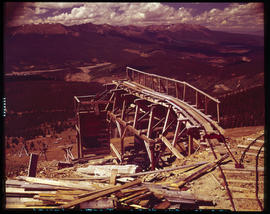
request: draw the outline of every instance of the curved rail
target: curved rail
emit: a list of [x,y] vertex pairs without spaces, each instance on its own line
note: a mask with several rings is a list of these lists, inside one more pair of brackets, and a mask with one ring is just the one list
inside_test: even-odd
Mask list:
[[240,159],[239,164],[242,168],[244,168],[243,164],[242,164],[244,160],[246,152],[249,150],[252,145],[256,143],[257,140],[263,136],[265,135],[263,134],[261,135],[254,140],[247,146],[242,154]]
[[258,191],[258,177],[259,179],[258,170],[258,162],[259,156],[261,151],[264,146],[265,145],[262,145],[259,150],[256,156],[256,198],[259,205],[262,211],[263,209],[263,207],[261,201],[259,200],[258,193],[259,189]]
[[[147,88],[136,83],[132,83],[125,81],[121,84],[127,87],[130,87],[135,90],[148,96],[153,96],[156,98],[162,99],[164,101],[176,107],[180,110],[185,111],[185,113],[190,115],[192,118],[202,126],[205,132],[205,135],[209,134],[209,136],[214,133],[214,135],[215,136],[219,137],[223,142],[226,147],[226,148],[236,163],[237,166],[239,164],[229,149],[226,142],[224,137],[221,133],[223,129],[216,124],[217,123],[213,121],[201,112],[186,103],[171,96],[167,95],[147,89]],[[224,183],[226,187],[226,190],[230,200],[233,210],[236,211],[231,192],[230,191],[225,175],[221,167],[222,166],[217,165],[221,173]],[[216,159],[218,158],[217,157],[210,139],[207,139],[210,147],[215,158]],[[219,134],[215,134],[217,132]]]

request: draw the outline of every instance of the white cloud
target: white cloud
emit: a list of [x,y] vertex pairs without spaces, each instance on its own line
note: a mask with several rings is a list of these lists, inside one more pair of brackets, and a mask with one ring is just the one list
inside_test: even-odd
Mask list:
[[205,25],[211,29],[220,30],[228,30],[234,28],[235,30],[239,29],[239,31],[246,29],[246,31],[254,29],[254,30],[259,27],[263,28],[263,22],[264,24],[263,15],[264,15],[263,8],[263,3],[249,3],[245,4],[233,3],[231,5],[223,10],[217,9],[212,9],[201,14],[196,16],[194,19],[196,24],[200,24]]
[[51,9],[56,9],[71,8],[76,6],[80,6],[84,4],[83,2],[79,3],[71,2],[35,2],[33,3],[28,3],[29,7],[30,5],[34,7],[35,7]]
[[35,14],[43,14],[47,12],[49,10],[45,9],[42,9],[38,7],[36,7],[35,10]]
[[[31,20],[35,20],[35,23],[41,22],[48,23],[60,23],[66,25],[80,24],[90,22],[97,24],[124,25],[138,25],[161,24],[188,23],[199,24],[215,30],[229,30],[233,28],[238,29],[255,29],[259,27],[263,28],[264,18],[263,3],[245,3],[247,4],[234,3],[230,4],[229,7],[223,9],[213,8],[193,17],[192,10],[185,7],[176,8],[160,3],[114,3],[110,2],[106,3],[95,3],[73,2],[56,3],[52,2],[36,2],[32,3],[28,2],[23,4],[23,9],[16,16],[13,24],[29,23]],[[46,13],[52,15],[46,18],[41,18],[39,15]],[[32,18],[35,16],[39,16],[38,18]]]

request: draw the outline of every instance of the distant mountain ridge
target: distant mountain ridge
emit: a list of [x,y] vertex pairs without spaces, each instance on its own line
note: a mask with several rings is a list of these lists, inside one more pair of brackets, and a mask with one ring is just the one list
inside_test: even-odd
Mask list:
[[254,78],[258,81],[263,81],[263,75],[257,75],[264,72],[264,38],[259,36],[254,35],[238,34],[218,31],[214,31],[200,25],[182,24],[152,25],[140,27],[132,25],[126,26],[114,26],[106,24],[96,25],[92,23],[68,26],[60,24],[49,24],[27,25],[5,29],[4,46],[4,56],[5,72],[17,72],[25,70],[34,66],[39,69],[45,69],[50,66],[57,67],[78,67],[85,63],[100,62],[110,62],[116,65],[114,73],[123,72],[125,67],[129,66],[149,72],[195,83],[203,89],[213,90],[217,88],[226,80],[225,88],[232,90],[240,84],[250,84]]

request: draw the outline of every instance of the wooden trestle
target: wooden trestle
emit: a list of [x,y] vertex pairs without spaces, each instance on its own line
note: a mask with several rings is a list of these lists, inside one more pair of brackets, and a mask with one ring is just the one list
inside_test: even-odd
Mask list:
[[[152,89],[141,84],[134,81],[133,77],[125,80],[114,81],[110,84],[105,85],[106,89],[103,93],[93,96],[74,96],[75,109],[77,116],[77,123],[76,127],[78,139],[78,158],[83,157],[82,146],[82,131],[80,125],[80,114],[88,109],[88,113],[95,115],[106,115],[106,127],[111,135],[117,130],[121,144],[121,149],[117,149],[112,142],[109,146],[121,163],[123,162],[125,155],[124,139],[128,136],[136,136],[140,143],[144,145],[146,151],[147,157],[152,169],[155,169],[165,151],[169,152],[173,155],[180,159],[193,153],[200,148],[200,144],[206,136],[213,134],[218,135],[222,133],[222,129],[207,115],[185,101],[179,97],[180,92],[176,83],[176,96],[169,95],[169,88],[163,92],[159,92],[155,91],[155,81],[152,79],[151,85]],[[159,79],[159,91],[164,87]],[[196,104],[198,107],[198,91],[196,91]],[[81,99],[86,99],[83,103]],[[106,143],[109,144],[109,138]],[[97,137],[100,134],[96,133]],[[144,77],[144,84],[146,82]]]

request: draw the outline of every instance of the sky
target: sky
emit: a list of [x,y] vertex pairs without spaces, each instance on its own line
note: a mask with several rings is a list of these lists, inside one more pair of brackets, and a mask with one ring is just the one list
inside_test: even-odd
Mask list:
[[263,32],[264,28],[264,4],[255,2],[243,3],[224,2],[220,3],[166,3],[164,2],[160,3],[156,2],[146,3],[128,3],[100,2],[96,3],[72,2],[27,2],[23,3],[17,2],[7,2],[5,5],[5,12],[4,17],[5,23],[9,26],[18,26],[28,24],[53,23],[60,23],[67,26],[87,23],[117,25],[135,25],[139,26],[182,23],[193,24],[198,24],[213,30],[232,32],[246,33]]

